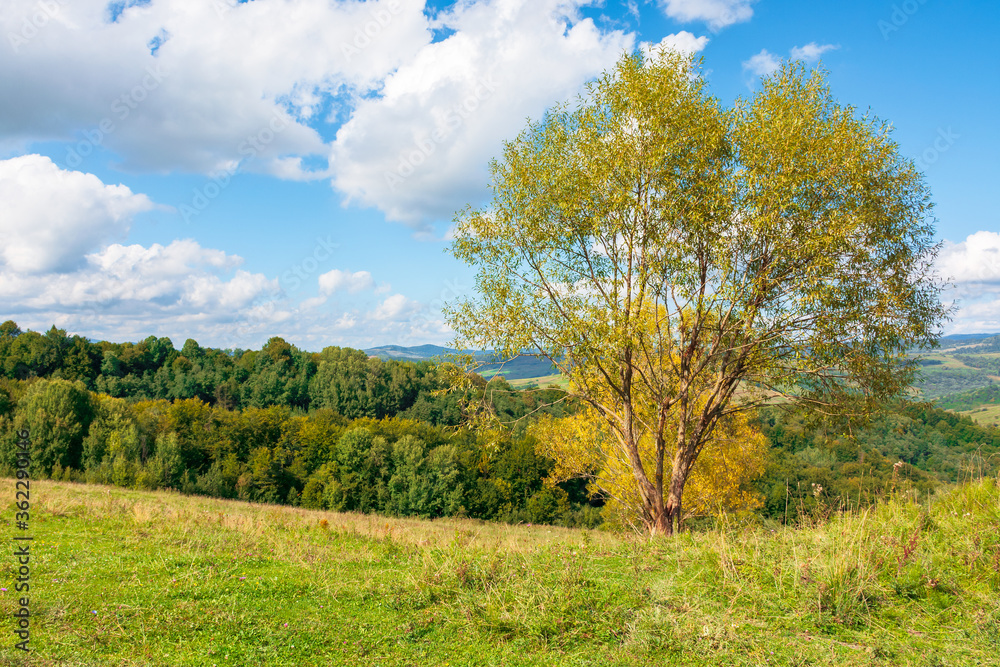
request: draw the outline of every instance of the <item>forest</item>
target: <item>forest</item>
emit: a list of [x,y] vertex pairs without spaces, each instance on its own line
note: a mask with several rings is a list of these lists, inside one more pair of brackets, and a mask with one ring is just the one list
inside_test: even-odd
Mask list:
[[[144,489],[175,489],[184,493],[324,509],[429,518],[455,516],[507,522],[596,527],[605,522],[604,499],[581,479],[557,483],[549,477],[555,463],[538,452],[529,424],[540,415],[566,416],[578,409],[556,387],[516,390],[503,379],[474,377],[474,387],[510,428],[488,442],[463,422],[463,405],[437,362],[381,360],[358,350],[330,347],[314,354],[273,337],[259,350],[221,350],[202,347],[189,338],[178,351],[169,339],[151,337],[136,343],[92,342],[53,327],[44,334],[22,330],[10,320],[0,327],[0,466],[7,475],[13,469],[15,431],[29,427],[34,445],[33,476]],[[760,410],[755,423],[769,443],[763,473],[741,481],[757,500],[745,519],[787,521],[871,503],[888,493],[905,490],[921,495],[971,476],[996,473],[1000,456],[1000,431],[926,403],[906,402],[892,406],[851,436],[778,405]]]

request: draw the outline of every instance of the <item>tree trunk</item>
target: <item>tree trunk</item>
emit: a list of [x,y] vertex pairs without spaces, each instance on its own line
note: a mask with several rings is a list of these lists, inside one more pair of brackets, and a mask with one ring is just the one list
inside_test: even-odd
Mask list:
[[688,463],[686,453],[682,450],[675,457],[666,494],[665,512],[670,529],[666,534],[673,534],[676,522],[676,532],[680,532],[682,528],[682,496],[690,467]]

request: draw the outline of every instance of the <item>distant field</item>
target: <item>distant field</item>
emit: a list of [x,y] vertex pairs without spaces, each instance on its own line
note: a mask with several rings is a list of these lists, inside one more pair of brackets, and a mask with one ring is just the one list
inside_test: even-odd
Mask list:
[[553,385],[559,388],[564,389],[568,388],[568,381],[562,374],[553,374],[540,377],[511,380],[510,383],[514,388],[522,389],[530,387],[546,388]]
[[[811,529],[745,525],[730,519],[721,529],[653,540],[539,526],[512,527],[466,520],[425,521],[332,513],[55,482],[31,483],[31,655],[13,649],[14,559],[10,548],[0,575],[0,610],[7,623],[0,664],[43,666],[235,665],[242,666],[398,665],[402,666],[669,665],[745,667],[761,665],[955,666],[996,665],[1000,633],[1000,490],[991,480],[965,487],[927,506],[898,501],[861,515],[837,518]],[[14,500],[13,480],[0,480],[0,494]]]
[[972,410],[964,411],[957,413],[970,417],[978,423],[985,426],[1000,426],[1000,405],[992,404],[994,405],[985,405]]

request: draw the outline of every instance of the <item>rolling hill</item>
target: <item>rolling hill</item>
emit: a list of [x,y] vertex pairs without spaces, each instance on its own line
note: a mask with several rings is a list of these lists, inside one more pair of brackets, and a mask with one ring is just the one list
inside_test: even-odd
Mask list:
[[[465,351],[473,354],[482,363],[476,370],[485,377],[501,376],[508,380],[522,380],[539,378],[552,375],[556,371],[548,360],[530,355],[521,355],[513,359],[502,361],[496,361],[493,351]],[[457,350],[435,345],[426,345],[407,347],[396,345],[389,345],[363,350],[367,355],[385,360],[417,361],[446,360],[451,355],[458,354]]]

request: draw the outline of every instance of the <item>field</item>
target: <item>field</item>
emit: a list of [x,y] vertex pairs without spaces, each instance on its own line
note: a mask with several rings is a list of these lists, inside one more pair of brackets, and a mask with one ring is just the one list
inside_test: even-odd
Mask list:
[[568,388],[569,383],[565,376],[558,374],[554,374],[533,378],[528,378],[513,380],[510,381],[511,386],[517,389],[536,388],[546,388],[551,386],[555,386],[562,389]]
[[[1000,665],[1000,488],[990,479],[947,494],[928,506],[897,500],[867,513],[825,520],[808,529],[723,522],[717,529],[657,540],[547,527],[494,525],[462,520],[421,521],[322,512],[55,482],[32,484],[31,657],[13,649],[14,635],[5,630],[0,665],[619,665]],[[8,549],[0,594],[9,629],[13,629],[14,559]],[[0,492],[14,500],[13,480],[0,480]]]
[[978,423],[985,426],[1000,426],[1000,405],[993,404],[991,405],[983,405],[972,410],[959,412],[959,414],[965,415],[970,417]]

